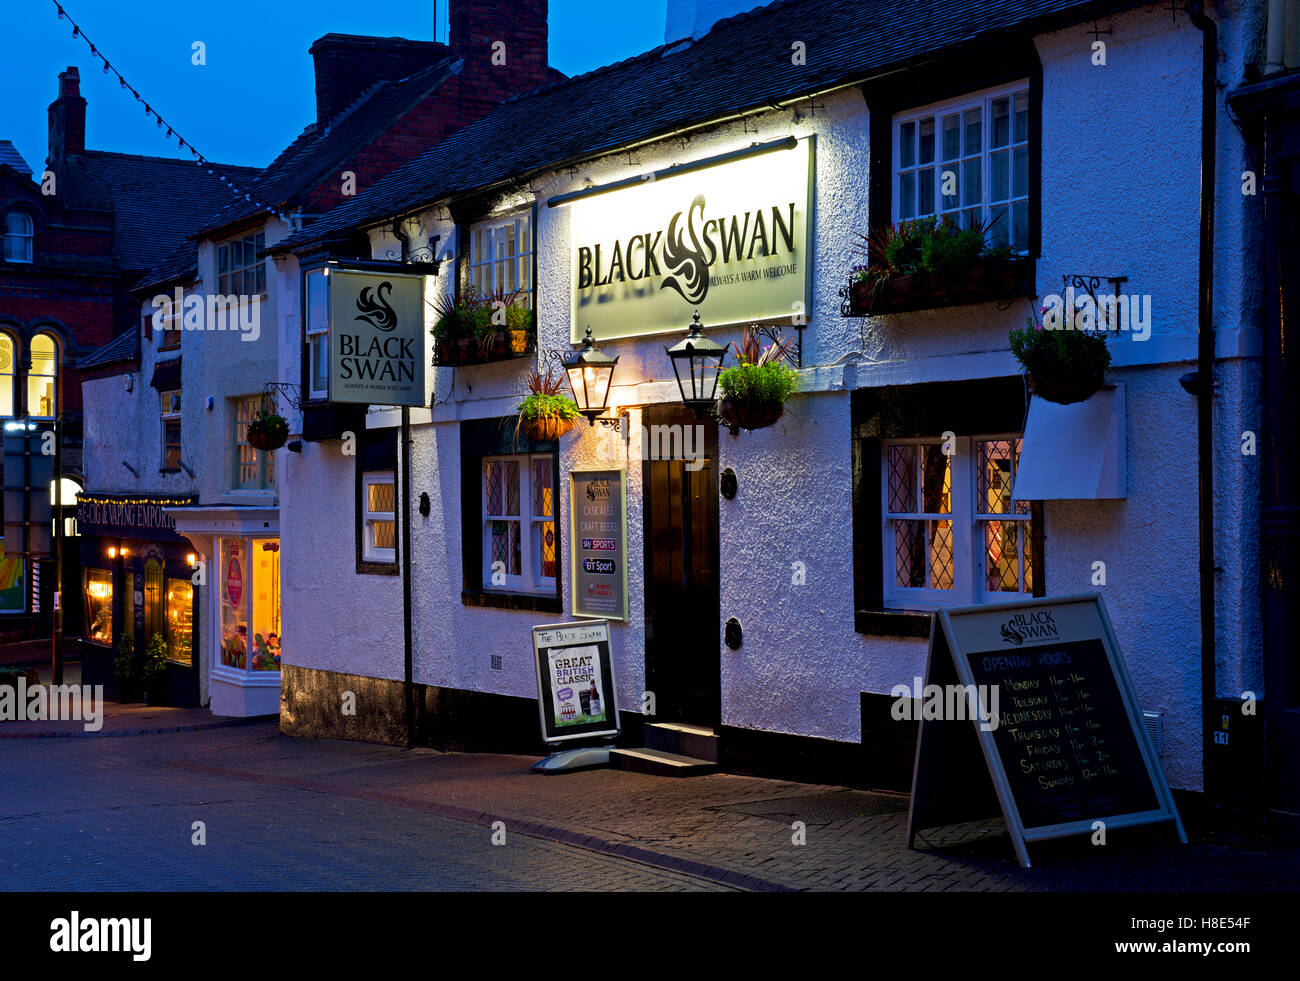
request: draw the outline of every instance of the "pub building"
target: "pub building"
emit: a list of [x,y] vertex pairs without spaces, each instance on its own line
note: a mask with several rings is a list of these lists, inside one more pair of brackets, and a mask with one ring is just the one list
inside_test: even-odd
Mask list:
[[[916,730],[891,716],[894,689],[923,675],[934,609],[1098,592],[1104,600],[1164,771],[1176,791],[1204,790],[1216,763],[1202,752],[1220,708],[1264,687],[1257,557],[1258,473],[1239,436],[1258,424],[1259,327],[1249,313],[1250,249],[1220,246],[1198,261],[1208,206],[1220,228],[1252,227],[1254,201],[1240,192],[1246,150],[1221,101],[1255,62],[1253,10],[1175,12],[1156,4],[1080,4],[1053,0],[872,6],[789,0],[710,24],[705,4],[670,3],[670,24],[694,26],[654,51],[513,99],[268,251],[302,294],[298,342],[281,348],[305,396],[281,479],[282,731],[295,735],[521,750],[538,747],[537,679],[529,645],[530,627],[591,616],[610,619],[624,766],[671,774],[725,768],[908,790]],[[403,413],[374,395],[363,418],[329,343],[369,314],[352,272],[432,252],[437,270],[388,264],[392,282],[416,275],[425,290],[422,323],[398,315],[396,335],[422,338],[428,371],[402,446]],[[1031,392],[1007,339],[1052,299],[1122,297],[1133,316],[1109,338],[1110,370],[1092,397],[1059,405]],[[853,284],[862,238],[929,215],[984,229],[1003,273],[947,290],[894,281],[882,300]],[[779,416],[718,422],[714,382],[750,323],[783,340],[799,383]],[[554,372],[584,414],[568,434],[519,426],[516,413],[532,369]],[[456,332],[455,298],[502,292],[525,314],[476,345]],[[1258,733],[1240,732],[1217,764],[1257,782]],[[1093,15],[1107,28],[1105,68],[1093,63]],[[1216,325],[1197,303],[1212,284]],[[1202,109],[1219,139],[1203,145]],[[340,712],[345,690],[365,710]],[[1219,52],[1203,78],[1204,45]],[[414,689],[409,733],[402,699]]]
[[[129,639],[137,655],[142,655],[156,634],[166,643],[166,669],[150,695],[174,706],[199,706],[201,661],[194,639],[200,622],[194,576],[197,559],[192,545],[178,534],[166,508],[192,503],[192,496],[116,495],[80,493],[77,498],[77,522],[80,532],[84,603],[84,628],[81,645],[83,684],[102,684],[110,698],[124,694],[113,665],[124,638]],[[136,699],[146,693],[137,689]]]

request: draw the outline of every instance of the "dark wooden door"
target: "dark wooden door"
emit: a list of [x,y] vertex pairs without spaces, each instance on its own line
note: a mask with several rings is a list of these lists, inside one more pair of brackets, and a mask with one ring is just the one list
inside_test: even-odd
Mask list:
[[[644,411],[643,425],[666,429],[647,429],[649,449],[661,456],[675,455],[675,459],[644,459],[643,468],[646,580],[646,633],[647,687],[655,696],[655,720],[712,725],[720,722],[719,578],[717,440],[717,423],[698,420],[692,412],[676,406],[651,406]],[[694,452],[694,459],[683,458],[684,447]]]

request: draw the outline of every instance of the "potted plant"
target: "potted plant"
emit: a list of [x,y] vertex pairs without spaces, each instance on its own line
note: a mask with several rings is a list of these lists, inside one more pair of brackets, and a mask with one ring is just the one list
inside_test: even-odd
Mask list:
[[288,436],[288,422],[284,417],[273,411],[259,408],[255,413],[246,430],[246,441],[257,450],[272,451],[284,446]]
[[1069,404],[1086,400],[1102,386],[1111,357],[1107,344],[1108,334],[1103,330],[1082,330],[1068,322],[1056,327],[1048,327],[1031,314],[1024,327],[1011,330],[1009,337],[1011,350],[1026,372],[1030,389],[1036,396],[1058,404]]
[[549,369],[544,377],[534,367],[527,378],[528,394],[518,406],[518,420],[516,430],[521,429],[534,440],[547,441],[558,439],[573,428],[580,413],[575,402],[561,394],[564,384],[563,378],[553,377]]
[[114,659],[114,672],[118,688],[118,698],[120,702],[131,702],[139,699],[139,673],[132,638],[124,635],[119,642],[117,653]]
[[756,328],[750,327],[745,330],[741,347],[733,344],[738,364],[721,371],[718,377],[718,386],[722,393],[718,411],[720,420],[733,430],[740,429],[753,430],[773,425],[783,414],[785,404],[796,388],[799,373],[781,361],[791,342],[778,340],[763,349]]
[[533,310],[516,303],[520,291],[497,290],[487,294],[463,294],[441,297],[435,302],[436,320],[433,328],[437,365],[454,366],[486,363],[518,357],[530,351],[535,334]]
[[949,219],[931,216],[888,226],[868,236],[859,234],[858,253],[865,253],[868,263],[852,266],[843,313],[850,316],[896,312],[987,301],[1027,294],[1029,287],[1029,260],[1014,256],[1008,247],[987,245],[992,223],[966,228]]
[[167,701],[165,686],[167,649],[166,641],[160,632],[154,632],[144,652],[140,667],[140,678],[144,690],[146,704],[159,705]]

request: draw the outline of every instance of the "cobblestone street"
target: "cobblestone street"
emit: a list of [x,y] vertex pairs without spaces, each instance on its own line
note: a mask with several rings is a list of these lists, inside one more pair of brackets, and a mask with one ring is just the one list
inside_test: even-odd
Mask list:
[[[101,735],[64,738],[0,738],[4,792],[0,808],[0,875],[9,890],[270,890],[279,889],[674,890],[763,889],[911,891],[1146,890],[1286,890],[1300,882],[1300,856],[1295,851],[1235,849],[1199,841],[1182,848],[1155,833],[1115,840],[1102,850],[1080,842],[1034,846],[1034,869],[1019,869],[998,820],[930,832],[918,850],[905,849],[906,799],[849,790],[721,774],[684,781],[606,769],[548,777],[528,773],[529,757],[458,754],[282,737],[272,722],[168,732],[165,723],[196,724],[189,714],[145,718],[156,732],[132,736],[119,719]],[[195,820],[205,822],[206,846],[191,844]],[[505,845],[491,842],[496,820],[505,823]]]

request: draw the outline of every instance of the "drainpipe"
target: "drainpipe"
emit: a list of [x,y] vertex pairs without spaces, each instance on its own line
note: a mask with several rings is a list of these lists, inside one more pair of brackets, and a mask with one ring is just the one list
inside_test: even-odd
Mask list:
[[[398,544],[401,552],[404,646],[404,678],[403,699],[407,749],[412,748],[416,742],[413,677],[413,631],[411,565],[411,511],[410,502],[411,436],[409,407],[404,404],[401,408],[401,500],[402,526]],[[392,231],[400,244],[400,258],[403,263],[409,259],[409,237],[402,228],[403,218],[393,221]]]
[[1210,709],[1217,697],[1216,664],[1215,570],[1213,492],[1213,414],[1215,339],[1213,316],[1213,270],[1216,118],[1217,26],[1205,13],[1203,0],[1194,0],[1187,6],[1192,24],[1203,34],[1201,112],[1201,166],[1199,244],[1197,426],[1199,506],[1202,741],[1202,772],[1204,793],[1213,801],[1214,791],[1210,785],[1209,761],[1213,750]]

